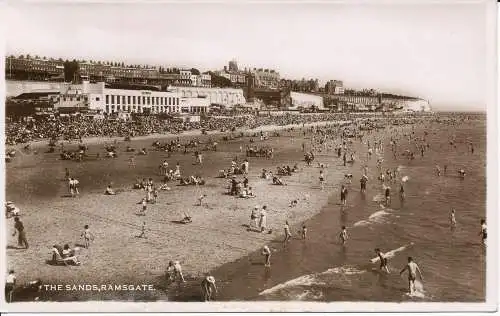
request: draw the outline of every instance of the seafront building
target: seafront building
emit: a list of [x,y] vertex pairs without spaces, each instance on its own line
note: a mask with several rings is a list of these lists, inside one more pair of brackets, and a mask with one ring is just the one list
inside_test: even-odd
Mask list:
[[171,113],[179,113],[199,114],[208,112],[210,102],[205,98],[191,98],[181,97],[177,92],[167,91],[157,91],[146,89],[120,89],[107,86],[104,82],[92,83],[86,81],[78,85],[61,85],[59,97],[54,107],[59,110],[66,110],[70,109],[95,111],[99,113],[107,114],[142,113],[150,114]]
[[213,88],[191,87],[169,87],[169,91],[175,92],[182,98],[204,98],[208,100],[209,104],[216,104],[225,106],[227,108],[231,108],[237,105],[244,105],[246,102],[242,89],[226,88]]

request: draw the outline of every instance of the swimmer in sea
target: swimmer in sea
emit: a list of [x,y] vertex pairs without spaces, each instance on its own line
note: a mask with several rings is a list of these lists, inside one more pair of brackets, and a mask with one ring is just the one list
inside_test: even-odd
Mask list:
[[385,270],[389,275],[390,271],[388,267],[388,261],[384,254],[383,254],[379,248],[376,248],[375,251],[380,260],[380,268],[381,270]]
[[417,264],[413,261],[412,257],[408,257],[408,264],[400,271],[400,275],[407,270],[408,270],[408,283],[409,291],[410,295],[414,293],[415,291],[415,287],[416,275],[417,271],[420,276],[420,278],[423,282],[423,277],[421,272]]
[[347,231],[346,226],[342,226],[342,229],[339,235],[339,237],[342,243],[342,245],[345,245],[346,242],[349,237]]
[[455,213],[455,209],[452,209],[450,216],[450,225],[452,230],[456,228],[456,222]]
[[386,206],[389,206],[391,202],[390,191],[390,187],[388,186],[386,187],[385,188],[385,202]]

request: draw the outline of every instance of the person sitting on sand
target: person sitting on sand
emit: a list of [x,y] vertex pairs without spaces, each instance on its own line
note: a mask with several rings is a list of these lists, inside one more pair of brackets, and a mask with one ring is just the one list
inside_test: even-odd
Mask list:
[[182,220],[180,221],[183,225],[184,224],[192,223],[192,218],[188,213],[184,212],[184,216]]
[[147,155],[147,151],[146,148],[142,148],[139,153],[139,155]]
[[167,182],[165,179],[162,182],[162,183],[159,188],[161,190],[168,190],[166,191],[170,190],[170,187],[168,187]]
[[64,259],[72,258],[72,262],[76,265],[80,265],[81,263],[78,259],[76,255],[75,249],[70,249],[69,244],[65,244],[61,254],[61,257]]
[[262,169],[261,176],[259,176],[263,179],[267,179],[267,173],[266,169]]
[[105,193],[105,195],[116,195],[116,193],[112,188],[111,184],[107,186]]
[[273,176],[273,184],[276,185],[285,185],[285,184],[282,179],[276,176]]
[[296,207],[298,203],[298,200],[296,199],[291,201],[290,202],[289,207]]
[[206,194],[202,194],[198,199],[198,206],[202,206],[203,201],[207,196]]

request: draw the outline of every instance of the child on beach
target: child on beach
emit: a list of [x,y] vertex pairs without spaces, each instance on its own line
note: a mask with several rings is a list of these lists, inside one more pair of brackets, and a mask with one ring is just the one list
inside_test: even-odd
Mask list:
[[322,191],[324,190],[324,186],[325,178],[323,170],[320,170],[319,180],[320,184],[320,187]]
[[143,223],[141,227],[141,234],[136,237],[141,238],[146,238],[147,240],[146,232],[145,234],[146,230],[146,223],[144,220]]
[[147,207],[147,200],[148,199],[144,198],[137,204],[142,204],[142,209],[141,207],[140,215],[146,216],[145,215]]
[[202,194],[198,199],[198,206],[202,206],[203,201],[207,196],[206,194]]
[[347,231],[346,226],[342,226],[342,229],[339,235],[339,237],[342,243],[342,245],[346,245],[345,244],[349,236],[348,235]]
[[158,195],[158,191],[155,187],[153,190],[153,201],[152,199],[153,204],[156,204],[157,202]]
[[302,226],[302,232],[301,230],[302,238],[304,240],[305,240],[307,236],[307,228],[305,222]]
[[89,242],[94,240],[94,236],[93,235],[90,231],[89,229],[89,225],[85,225],[84,227],[84,231],[82,232],[81,237],[84,238],[84,244],[86,249],[88,249],[90,244],[91,243]]

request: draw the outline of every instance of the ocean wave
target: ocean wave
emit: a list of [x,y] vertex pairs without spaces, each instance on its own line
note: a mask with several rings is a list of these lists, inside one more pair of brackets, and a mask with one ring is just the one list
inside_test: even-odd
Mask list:
[[426,297],[424,287],[423,289],[423,285],[420,281],[416,280],[415,282],[415,286],[414,291],[412,294],[408,293],[406,293],[407,296],[412,297],[420,298],[424,298]]
[[306,301],[304,300],[312,301],[321,299],[324,296],[322,292],[313,291],[307,290],[306,290],[301,293],[292,298],[295,300]]
[[391,214],[391,209],[385,208],[382,205],[380,206],[384,208],[383,209],[375,212],[370,215],[367,220],[361,220],[353,224],[353,227],[364,226],[366,226],[375,223],[379,224],[381,223],[385,223],[384,217]]
[[[295,287],[303,286],[326,285],[326,283],[318,279],[318,277],[335,274],[348,275],[354,275],[361,274],[366,272],[366,270],[360,270],[355,267],[349,266],[341,266],[332,268],[320,273],[311,274],[305,275],[299,277],[277,285],[271,288],[265,290],[259,293],[259,295],[268,295],[274,293],[278,291],[287,289]],[[319,299],[313,297],[309,297],[309,299]],[[299,299],[301,298],[296,296],[295,299]],[[303,291],[299,296],[303,295]]]
[[355,267],[349,266],[340,266],[342,267],[337,267],[329,269],[327,271],[320,273],[323,274],[335,274],[352,275],[361,274],[366,272],[366,270],[360,270]]
[[324,283],[323,282],[319,282],[316,278],[316,274],[308,274],[288,281],[284,283],[279,284],[269,289],[267,289],[259,293],[259,295],[266,295],[287,288],[297,286],[303,286],[320,285],[324,285]]

